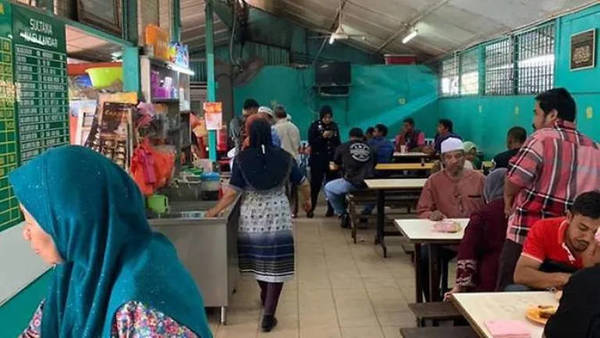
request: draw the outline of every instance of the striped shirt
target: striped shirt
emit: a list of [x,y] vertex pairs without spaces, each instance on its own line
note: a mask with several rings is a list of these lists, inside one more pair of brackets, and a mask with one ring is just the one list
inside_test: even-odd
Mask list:
[[520,150],[510,161],[507,179],[522,188],[517,195],[513,204],[514,210],[508,221],[507,238],[522,245],[531,227],[540,219],[564,216],[578,194],[600,188],[600,145],[576,130],[573,122],[558,120],[552,128],[544,128],[533,133]]

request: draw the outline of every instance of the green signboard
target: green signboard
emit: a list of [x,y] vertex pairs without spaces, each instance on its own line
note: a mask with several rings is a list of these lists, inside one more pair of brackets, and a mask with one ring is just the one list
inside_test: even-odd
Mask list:
[[18,203],[8,182],[8,173],[17,167],[18,163],[18,153],[17,124],[15,106],[15,89],[13,73],[14,69],[13,54],[13,48],[11,39],[11,6],[6,2],[0,0],[0,230],[7,227],[18,223],[21,219]]
[[25,163],[49,148],[69,143],[69,137],[68,114],[69,110],[67,72],[67,60],[64,24],[48,16],[20,6],[13,6],[12,12],[13,20],[13,27],[16,91],[17,97],[20,164]]
[[4,0],[0,0],[0,231],[18,223],[22,220],[17,201],[9,184],[7,176],[9,172],[51,147],[67,144],[69,140],[68,115],[69,108],[68,104],[67,63],[65,32],[64,24],[42,13],[17,5],[12,5]]

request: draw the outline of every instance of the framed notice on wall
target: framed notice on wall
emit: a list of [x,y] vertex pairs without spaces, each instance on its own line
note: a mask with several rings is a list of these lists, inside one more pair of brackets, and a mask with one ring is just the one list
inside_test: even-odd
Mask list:
[[570,69],[575,70],[586,69],[595,67],[596,41],[596,29],[592,29],[584,32],[577,33],[571,36],[570,53]]

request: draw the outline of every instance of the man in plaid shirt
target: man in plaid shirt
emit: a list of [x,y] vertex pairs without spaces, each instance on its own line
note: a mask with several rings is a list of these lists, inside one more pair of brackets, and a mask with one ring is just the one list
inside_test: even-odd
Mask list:
[[508,285],[513,283],[513,276],[516,263],[522,251],[522,245],[531,227],[540,219],[564,216],[578,194],[600,188],[600,146],[591,139],[582,134],[575,129],[576,103],[565,88],[555,88],[540,94],[535,98],[534,125],[536,132],[532,134],[517,154],[511,159],[505,185],[505,212],[508,218],[507,238],[500,259],[500,270],[497,290],[502,291]]

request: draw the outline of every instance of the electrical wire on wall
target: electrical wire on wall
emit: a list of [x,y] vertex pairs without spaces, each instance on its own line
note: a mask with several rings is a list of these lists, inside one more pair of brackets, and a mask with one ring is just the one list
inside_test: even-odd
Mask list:
[[[236,36],[236,32],[238,24],[238,15],[237,8],[238,6],[235,0],[232,5],[233,19],[230,39],[229,42],[229,51],[230,61],[232,65],[236,66],[239,73],[243,72],[243,67],[240,61],[242,53],[243,45],[244,44],[240,44],[240,57],[236,58],[234,56],[234,41]],[[246,6],[245,0],[240,0],[243,5]]]

